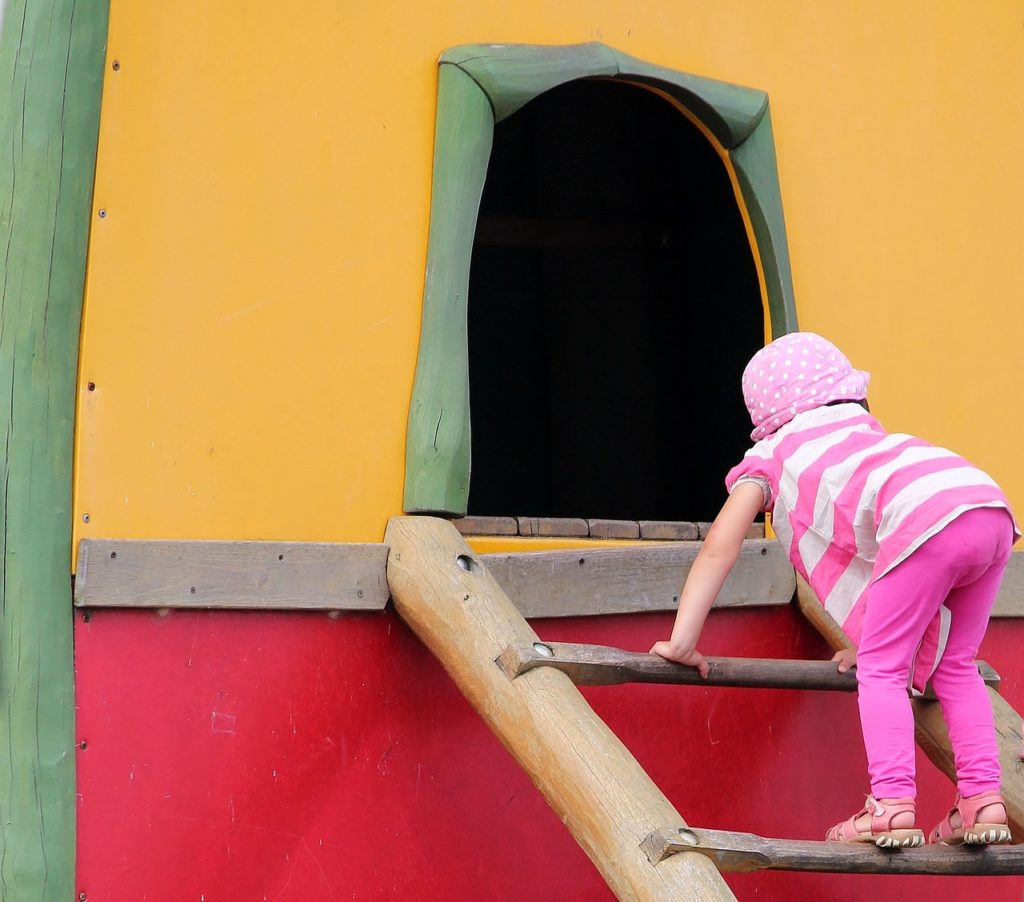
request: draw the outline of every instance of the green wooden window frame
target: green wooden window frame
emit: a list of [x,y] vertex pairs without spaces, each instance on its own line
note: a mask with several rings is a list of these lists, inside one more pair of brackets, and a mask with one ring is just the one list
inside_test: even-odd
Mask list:
[[428,250],[419,351],[408,424],[404,505],[406,512],[465,515],[470,483],[470,420],[467,324],[469,274],[478,212],[492,146],[494,125],[549,89],[579,78],[606,77],[656,89],[673,98],[703,125],[728,153],[751,224],[764,279],[773,336],[796,330],[796,315],[768,99],[764,92],[648,64],[597,42],[571,46],[463,45],[446,51],[440,58]]

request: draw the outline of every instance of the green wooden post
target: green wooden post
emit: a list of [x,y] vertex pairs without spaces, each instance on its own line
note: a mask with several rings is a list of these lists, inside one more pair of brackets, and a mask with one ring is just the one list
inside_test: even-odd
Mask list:
[[0,421],[4,449],[0,487],[0,681],[4,739],[0,744],[0,897],[10,900],[68,900],[74,897],[75,830],[74,697],[70,568],[72,446],[79,333],[109,5],[108,0],[7,0],[0,25],[0,182],[4,186],[0,200]]

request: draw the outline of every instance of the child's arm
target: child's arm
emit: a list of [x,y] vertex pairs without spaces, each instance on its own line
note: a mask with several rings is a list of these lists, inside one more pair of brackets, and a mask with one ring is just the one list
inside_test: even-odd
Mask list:
[[703,678],[708,675],[708,664],[695,648],[706,618],[741,549],[743,541],[754,519],[765,504],[761,487],[755,483],[743,482],[736,485],[713,524],[688,574],[680,599],[678,611],[670,640],[657,642],[649,651],[669,660],[696,667]]

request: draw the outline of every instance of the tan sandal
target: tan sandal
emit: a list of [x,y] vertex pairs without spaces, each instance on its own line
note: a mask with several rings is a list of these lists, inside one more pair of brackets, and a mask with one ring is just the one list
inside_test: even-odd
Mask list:
[[[999,792],[989,791],[969,797],[964,797],[958,794],[954,805],[943,820],[930,832],[929,843],[953,845],[965,844],[974,845],[1004,844],[1011,842],[1011,832],[1005,820],[1006,816],[1005,802]],[[1003,810],[1004,822],[977,822],[978,812],[990,805],[999,805]],[[954,813],[959,813],[961,825],[955,828],[950,820]]]
[[[892,822],[898,815],[908,813],[916,820],[916,804],[912,798],[893,799],[883,804],[871,796],[867,796],[865,807],[845,821],[832,827],[826,834],[826,841],[837,842],[872,843],[881,848],[912,848],[924,845],[924,832],[917,828],[892,828]],[[856,821],[865,814],[871,814],[870,830],[864,831],[857,827]]]

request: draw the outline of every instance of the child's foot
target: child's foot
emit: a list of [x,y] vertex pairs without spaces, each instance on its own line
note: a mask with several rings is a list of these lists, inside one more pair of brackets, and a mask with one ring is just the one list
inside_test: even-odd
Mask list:
[[952,845],[964,844],[979,845],[1010,843],[1011,835],[1008,825],[1004,801],[998,792],[990,791],[967,797],[958,794],[953,807],[942,821],[931,832],[928,842]]
[[924,833],[914,826],[916,818],[915,800],[908,798],[885,798],[877,800],[868,795],[864,808],[846,821],[831,827],[826,836],[826,840],[836,842],[870,842],[882,848],[913,848],[924,844]]

